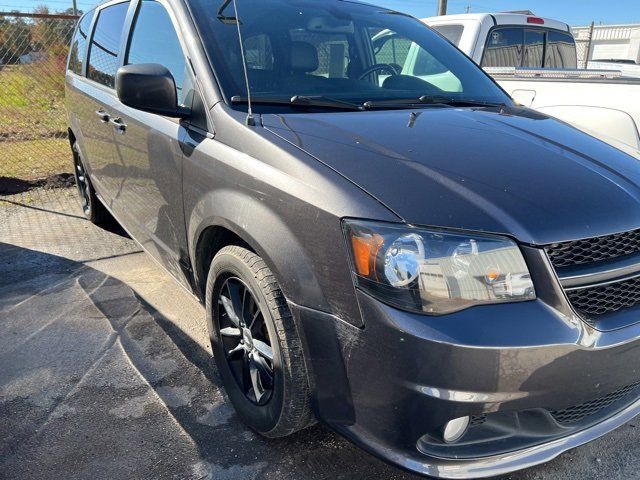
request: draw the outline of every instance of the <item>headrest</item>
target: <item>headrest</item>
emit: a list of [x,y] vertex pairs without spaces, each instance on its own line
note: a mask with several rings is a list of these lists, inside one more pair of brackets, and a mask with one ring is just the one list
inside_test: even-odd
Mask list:
[[319,65],[318,53],[316,49],[312,44],[305,42],[292,42],[291,49],[291,56],[290,61],[292,70],[298,72],[306,72],[304,73],[312,72],[318,69]]

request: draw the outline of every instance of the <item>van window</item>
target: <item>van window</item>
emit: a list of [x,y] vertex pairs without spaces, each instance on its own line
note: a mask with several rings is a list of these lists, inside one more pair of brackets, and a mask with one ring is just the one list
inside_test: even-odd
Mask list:
[[452,43],[458,47],[463,33],[464,26],[459,24],[448,24],[446,25],[442,25],[432,26],[431,29],[435,30],[446,38]]
[[93,36],[91,42],[89,58],[88,78],[114,89],[115,81],[115,76],[118,65],[118,55],[121,36],[127,12],[129,6],[129,2],[124,2],[107,7],[100,11]]
[[482,67],[517,67],[521,66],[523,49],[524,31],[522,28],[498,28],[490,32],[487,44],[482,61]]
[[92,20],[94,15],[94,10],[82,17],[75,32],[70,49],[68,65],[68,69],[77,74],[82,74],[82,69],[86,51],[87,41]]
[[161,4],[154,0],[142,0],[133,28],[125,64],[154,63],[162,65],[170,71],[175,80],[179,104],[183,99],[183,91],[186,68],[186,60],[176,31],[167,11]]
[[577,58],[575,41],[571,34],[554,31],[549,31],[547,35],[547,45],[545,57],[545,68],[577,68]]

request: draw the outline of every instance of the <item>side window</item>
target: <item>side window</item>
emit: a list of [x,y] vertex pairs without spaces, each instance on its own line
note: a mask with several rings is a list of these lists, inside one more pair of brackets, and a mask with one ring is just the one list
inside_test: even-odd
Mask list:
[[169,70],[175,79],[179,103],[184,102],[184,96],[186,61],[175,29],[167,11],[161,4],[153,0],[142,0],[134,23],[125,64],[152,63],[161,64]]
[[82,17],[75,32],[70,49],[68,65],[68,69],[77,74],[82,74],[82,69],[86,51],[87,41],[89,30],[94,13],[94,10]]
[[463,25],[457,24],[450,24],[446,25],[431,26],[431,28],[436,31],[442,35],[455,45],[458,46],[462,36],[464,28]]
[[413,74],[417,76],[426,76],[447,73],[449,70],[431,55],[430,53],[423,49],[418,47],[418,50]]
[[321,76],[329,78],[344,78],[346,74],[346,70],[350,60],[349,40],[346,34],[338,33],[327,33],[298,30],[290,30],[290,37],[292,42],[302,42],[314,47],[317,52],[318,64],[318,68],[313,71],[308,73],[315,76]]
[[[453,73],[426,50],[417,44],[395,32],[387,30],[382,38],[380,32],[374,32],[373,39],[375,60],[375,64],[387,64],[400,66],[402,75],[416,77],[424,81],[426,89],[432,88],[435,93],[439,94],[446,93],[462,92],[462,85],[460,81]],[[388,81],[394,82],[389,72],[384,71],[378,74],[378,83],[384,88]]]
[[565,33],[553,31],[549,31],[547,35],[547,47],[545,57],[545,68],[576,68],[577,64],[576,45],[572,36]]
[[524,56],[522,66],[527,67],[536,67],[540,68],[543,66],[544,46],[545,33],[543,31],[529,30],[525,30],[525,39]]
[[376,63],[385,64],[394,64],[403,67],[407,58],[412,42],[405,38],[396,36],[392,36],[382,43],[374,53]]
[[481,65],[483,67],[520,67],[522,62],[524,32],[522,28],[499,28],[490,32],[488,41],[486,46]]
[[89,58],[88,78],[114,89],[115,81],[115,76],[118,65],[117,59],[120,44],[120,40],[127,12],[129,6],[129,2],[124,2],[107,7],[100,11],[93,36],[91,42]]
[[260,34],[247,38],[244,42],[245,55],[248,69],[272,71],[274,70],[274,60],[272,46],[269,37],[265,34]]

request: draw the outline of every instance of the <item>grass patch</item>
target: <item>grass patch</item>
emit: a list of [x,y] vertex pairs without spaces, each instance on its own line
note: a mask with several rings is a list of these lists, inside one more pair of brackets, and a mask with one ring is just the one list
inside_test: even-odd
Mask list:
[[41,137],[49,137],[66,132],[66,117],[64,105],[64,73],[55,61],[47,61],[26,65],[8,66],[0,69],[0,139],[11,140],[20,140],[35,139]]
[[0,177],[17,178],[27,180],[41,179],[57,173],[73,172],[72,156],[68,140],[64,138],[45,139],[16,142],[0,142],[1,159],[0,164]]

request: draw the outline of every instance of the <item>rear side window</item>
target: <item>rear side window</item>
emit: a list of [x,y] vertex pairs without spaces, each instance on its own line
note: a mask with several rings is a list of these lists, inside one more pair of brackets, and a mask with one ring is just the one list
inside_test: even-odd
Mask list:
[[127,55],[126,64],[153,63],[162,65],[170,71],[175,80],[179,103],[183,101],[183,89],[185,76],[186,62],[177,34],[167,10],[159,3],[153,0],[143,0],[136,18]]
[[129,2],[124,2],[107,7],[100,11],[91,43],[89,57],[88,78],[114,89],[115,81],[115,76],[118,65],[118,53],[120,44],[120,40],[127,12],[129,6]]
[[94,10],[82,17],[75,32],[72,42],[69,55],[68,69],[77,74],[82,74],[82,68],[85,57],[87,42],[89,31],[94,14]]
[[375,53],[376,63],[398,65],[401,69],[404,65],[407,58],[412,42],[404,37],[394,36],[384,42]]
[[458,46],[462,36],[464,28],[463,25],[457,24],[450,24],[448,25],[442,25],[432,26],[431,28],[439,33],[444,36],[448,40],[455,45]]
[[545,57],[545,68],[577,68],[577,58],[575,41],[571,35],[565,33],[554,31],[549,31],[547,35],[547,47]]
[[522,28],[501,28],[493,30],[490,34],[487,45],[482,61],[482,67],[508,67],[521,66],[523,50],[524,32]]

